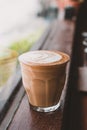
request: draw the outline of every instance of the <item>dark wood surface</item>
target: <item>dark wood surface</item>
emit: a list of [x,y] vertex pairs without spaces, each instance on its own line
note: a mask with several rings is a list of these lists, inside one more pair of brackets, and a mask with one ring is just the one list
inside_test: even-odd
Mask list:
[[[65,106],[63,120],[62,130],[87,130],[87,83],[82,80],[87,80],[87,76],[86,78],[85,74],[87,71],[87,66],[84,67],[84,47],[82,43],[83,39],[84,39],[82,35],[83,32],[87,32],[87,1],[85,1],[85,3],[81,6],[77,21],[76,30],[74,39],[74,43],[72,57],[72,61],[68,83],[68,89],[67,93]],[[85,68],[85,72],[84,74],[84,70]],[[84,90],[85,85],[86,87]],[[84,84],[82,83],[84,82]]]
[[[42,113],[36,112],[31,109],[29,105],[27,96],[25,95],[21,102],[19,107],[15,114],[13,120],[9,123],[11,124],[7,127],[8,129],[9,130],[61,130],[62,123],[63,117],[63,106],[66,89],[66,87],[64,87],[63,93],[61,99],[62,102],[61,105],[60,109],[56,110],[55,112],[49,113]],[[72,52],[72,47],[74,32],[75,27],[75,23],[72,21],[68,21],[64,20],[62,21],[58,21],[54,22],[50,31],[49,36],[48,35],[45,41],[42,45],[40,49],[55,50],[59,50],[65,52],[71,56]],[[67,75],[68,77],[69,67],[70,69],[69,64],[67,71]],[[2,127],[0,128],[4,128],[2,124]],[[4,124],[3,122],[1,123]]]

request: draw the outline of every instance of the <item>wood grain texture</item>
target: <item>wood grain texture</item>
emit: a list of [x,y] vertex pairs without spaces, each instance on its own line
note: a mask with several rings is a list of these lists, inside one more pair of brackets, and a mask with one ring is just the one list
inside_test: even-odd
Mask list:
[[[13,120],[13,122],[10,127],[9,129],[12,130],[26,130],[24,129],[29,130],[51,130],[60,129],[61,125],[61,117],[62,119],[61,115],[62,111],[60,110],[57,111],[49,114],[41,113],[36,112],[31,109],[30,108],[28,101],[26,95],[22,101],[21,106],[20,104],[20,109],[19,108],[16,114],[17,114]],[[20,110],[21,108],[23,110]],[[56,121],[56,122],[54,121],[55,119]],[[60,123],[59,121],[60,119]]]
[[[61,104],[61,108],[58,110],[52,113],[39,113],[32,110],[29,105],[27,96],[25,96],[22,101],[19,107],[19,108],[14,116],[13,120],[8,129],[9,130],[61,130],[63,115],[63,104]],[[58,21],[53,25],[48,37],[44,43],[41,49],[45,49],[50,50],[50,49],[55,50],[53,49],[58,50],[66,52],[70,55],[71,55],[72,51],[72,42],[74,31],[75,23],[71,21],[64,21],[58,22]],[[64,88],[63,94],[61,99],[62,103],[64,99],[64,93],[65,95],[66,88]],[[64,35],[66,32],[71,31],[66,35],[69,35],[70,34],[68,43],[64,41],[67,41],[68,36]],[[69,66],[68,69],[67,71],[69,71]],[[58,31],[57,29],[58,26]],[[70,38],[71,36],[71,40]],[[60,26],[61,25],[63,26]],[[53,42],[54,41],[56,42]]]

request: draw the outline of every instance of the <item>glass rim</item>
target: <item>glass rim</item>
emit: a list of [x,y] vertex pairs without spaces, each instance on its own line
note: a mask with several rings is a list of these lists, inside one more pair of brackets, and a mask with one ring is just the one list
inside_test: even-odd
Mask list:
[[0,59],[0,64],[6,63],[12,60],[17,58],[18,56],[18,52],[17,52],[14,50],[9,49],[5,48],[4,49],[0,49],[4,55],[4,53],[8,53],[8,55],[6,56],[2,56]]
[[[36,50],[39,51],[48,51],[53,52],[57,54],[57,53],[61,55],[62,55],[63,58],[60,60],[55,62],[49,63],[43,63],[45,64],[41,63],[42,64],[37,63],[33,62],[35,63],[31,62],[29,62],[23,58],[25,57],[26,57],[26,56],[29,52],[24,53],[18,57],[19,61],[24,64],[27,65],[34,67],[50,67],[54,66],[52,67],[59,66],[65,64],[70,60],[70,56],[69,55],[65,53],[60,51],[48,50]],[[31,52],[31,51],[30,50],[30,52]]]

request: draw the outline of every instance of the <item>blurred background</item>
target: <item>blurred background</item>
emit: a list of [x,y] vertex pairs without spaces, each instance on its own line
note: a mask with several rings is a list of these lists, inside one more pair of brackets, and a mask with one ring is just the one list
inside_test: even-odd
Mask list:
[[[29,35],[33,35],[33,40],[35,36],[35,40],[37,40],[36,36],[37,37],[39,37],[39,36],[44,30],[48,25],[51,19],[52,20],[54,18],[57,13],[57,8],[56,4],[54,0],[31,0],[33,1],[25,0],[0,0],[0,46],[3,47],[7,47],[13,44],[15,43],[13,42],[20,42],[20,40],[25,40],[29,39]],[[49,16],[47,16],[48,14],[49,12]]]
[[[71,7],[72,9],[72,6],[76,6],[80,5],[78,3],[83,0],[31,0],[33,1],[25,0],[0,0],[0,46],[3,47],[7,47],[15,43],[16,42],[22,42],[22,40],[24,41],[28,39],[29,41],[29,35],[33,35],[32,38],[33,41],[32,42],[35,42],[38,38],[40,35],[45,29],[49,24],[51,21],[58,17],[58,10],[61,10],[66,9],[66,15],[68,12],[68,17],[72,17],[71,14],[73,15],[73,9],[70,10]],[[65,15],[63,13],[60,15]],[[70,1],[74,1],[73,3]],[[62,12],[64,11],[60,11]],[[61,17],[63,16],[59,16]],[[30,40],[31,41],[31,37]]]

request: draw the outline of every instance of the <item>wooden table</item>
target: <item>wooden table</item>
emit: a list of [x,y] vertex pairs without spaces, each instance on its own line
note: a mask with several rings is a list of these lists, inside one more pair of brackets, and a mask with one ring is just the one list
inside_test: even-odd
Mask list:
[[[26,94],[23,97],[20,103],[18,101],[19,96],[24,90],[22,85],[20,90],[15,97],[7,114],[1,125],[0,130],[49,130],[87,130],[87,92],[85,91],[86,92],[79,91],[78,81],[79,77],[78,72],[78,68],[83,65],[83,52],[82,39],[81,32],[85,30],[86,32],[87,30],[86,24],[87,22],[87,18],[82,16],[87,13],[86,5],[83,4],[81,8],[81,14],[79,13],[77,21],[77,24],[73,21],[67,20],[59,21],[55,21],[51,26],[44,34],[39,41],[34,46],[31,50],[45,49],[48,50],[59,50],[65,52],[70,55],[71,59],[69,66],[68,64],[67,73],[67,83],[64,88],[61,98],[61,108],[51,113],[39,113],[35,111],[34,111],[30,108]],[[19,103],[19,107],[15,110],[13,117],[11,116],[12,110],[16,107],[17,103]],[[75,26],[76,24],[76,28],[75,30]]]

